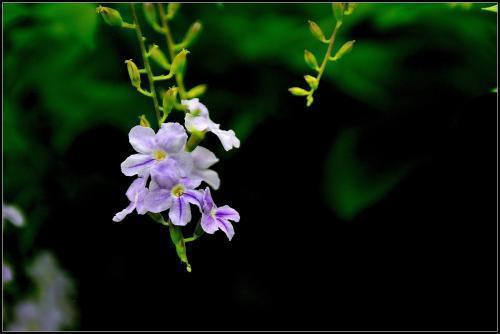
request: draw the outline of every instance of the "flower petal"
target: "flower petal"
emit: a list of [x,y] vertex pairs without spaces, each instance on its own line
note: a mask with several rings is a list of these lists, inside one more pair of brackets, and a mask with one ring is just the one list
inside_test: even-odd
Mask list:
[[144,177],[144,173],[154,164],[154,159],[148,155],[142,154],[133,154],[126,159],[121,165],[121,170],[123,174],[127,176],[131,176],[139,174]]
[[193,177],[198,178],[202,181],[204,181],[205,182],[215,190],[217,190],[220,186],[220,179],[217,172],[214,171],[209,169],[204,169],[206,170],[194,170],[192,174]]
[[156,164],[151,170],[151,177],[154,182],[162,188],[166,189],[170,189],[180,181],[181,175],[178,164],[175,160],[168,159]]
[[148,154],[152,152],[155,146],[155,140],[154,142],[155,134],[154,130],[148,127],[145,127],[138,125],[132,128],[129,133],[129,141],[132,146],[137,152],[141,153]]
[[185,177],[189,176],[193,168],[193,158],[190,153],[183,150],[180,151],[180,152],[172,154],[170,156],[168,159],[175,161],[177,164],[180,176]]
[[188,109],[190,113],[194,113],[198,114],[202,116],[208,116],[209,112],[205,105],[200,102],[199,103],[199,98],[192,98],[194,99],[187,100],[183,100],[181,101],[182,105],[186,106]]
[[145,188],[146,179],[145,178],[139,177],[133,181],[126,192],[126,195],[129,200],[130,201],[134,201],[136,197],[136,196],[141,190]]
[[225,150],[228,151],[234,147],[237,148],[241,147],[240,146],[240,142],[238,138],[236,136],[234,131],[232,130],[221,130],[217,125],[217,127],[211,128],[210,131],[216,135],[218,137],[222,144]]
[[192,159],[193,159],[193,163],[196,168],[202,169],[206,169],[210,167],[219,161],[219,160],[213,152],[201,146],[197,146],[191,153]]
[[204,214],[210,215],[211,211],[215,206],[215,203],[214,203],[211,195],[210,188],[206,187],[203,194],[202,205],[202,209]]
[[180,180],[180,183],[189,189],[193,189],[197,187],[201,184],[201,180],[198,178],[193,178],[185,177]]
[[218,207],[216,210],[216,214],[214,215],[218,218],[227,220],[231,220],[237,222],[239,222],[240,218],[240,216],[238,212],[234,209],[227,205],[223,205],[225,206]]
[[128,214],[132,213],[135,208],[135,204],[134,202],[130,202],[130,203],[125,209],[121,211],[116,214],[115,215],[112,220],[115,222],[119,222],[123,220]]
[[157,144],[160,148],[164,150],[168,153],[176,153],[183,149],[186,143],[187,139],[187,135],[185,130],[183,126],[178,123],[164,123],[161,127],[156,135],[155,140]]
[[169,211],[169,217],[172,223],[173,224],[179,226],[185,226],[191,219],[191,212],[189,204],[183,196],[176,198],[172,198],[172,205]]
[[229,240],[231,240],[233,237],[235,233],[234,229],[231,223],[225,219],[217,218],[215,219],[219,228],[220,229],[226,234]]
[[219,229],[215,220],[212,216],[203,214],[201,220],[201,226],[203,230],[207,233],[212,234]]
[[203,198],[203,193],[199,190],[189,189],[184,192],[183,197],[185,197],[186,201],[199,207],[200,209]]
[[164,189],[159,189],[148,192],[144,199],[144,208],[148,211],[155,213],[159,213],[166,210],[170,208],[172,204],[172,199],[169,191]]
[[186,127],[189,132],[200,131],[200,132],[205,130],[209,127],[210,123],[209,117],[200,115],[198,116],[194,116],[190,113],[186,113],[185,118],[185,125]]

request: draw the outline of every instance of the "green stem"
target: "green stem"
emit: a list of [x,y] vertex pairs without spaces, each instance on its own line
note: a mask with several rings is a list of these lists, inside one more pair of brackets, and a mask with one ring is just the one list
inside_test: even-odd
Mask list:
[[154,78],[148,58],[143,36],[141,30],[137,16],[134,4],[132,3],[130,4],[131,8],[137,37],[140,47],[144,65],[148,79],[151,93],[158,123],[161,128],[161,114],[156,91],[154,83]]
[[184,240],[185,243],[191,242],[196,240],[201,237],[204,233],[204,231],[202,227],[201,226],[201,219],[200,219],[197,224],[194,232],[192,237],[186,238]]
[[193,132],[190,136],[186,144],[186,148],[185,148],[187,152],[192,152],[204,138],[205,134],[204,132]]
[[318,75],[317,78],[318,84],[326,68],[326,66],[331,55],[336,35],[338,31],[342,24],[342,22],[338,21],[335,27],[329,40],[329,43],[327,51],[320,67],[318,71]]
[[[163,30],[162,32],[165,36],[168,50],[170,57],[172,63],[175,55],[174,47],[175,43],[168,25],[168,19],[164,11],[163,5],[160,3],[157,4],[159,11]],[[183,73],[177,73],[175,74],[179,95],[181,99],[186,99],[186,92],[183,80]]]

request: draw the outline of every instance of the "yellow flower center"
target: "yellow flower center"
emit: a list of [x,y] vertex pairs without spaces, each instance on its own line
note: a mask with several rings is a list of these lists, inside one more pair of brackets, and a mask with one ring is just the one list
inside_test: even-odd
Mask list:
[[210,215],[214,218],[215,218],[216,212],[216,208],[213,208],[210,213]]
[[181,184],[174,186],[171,191],[171,193],[174,197],[178,197],[182,196],[185,190],[185,189]]
[[161,150],[156,150],[153,152],[153,156],[157,161],[161,161],[167,158],[168,156],[168,155],[165,151]]

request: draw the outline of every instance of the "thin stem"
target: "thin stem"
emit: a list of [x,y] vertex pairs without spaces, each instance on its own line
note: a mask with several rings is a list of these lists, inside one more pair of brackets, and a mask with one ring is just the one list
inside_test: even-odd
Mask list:
[[140,93],[148,97],[153,97],[153,94],[152,93],[145,90],[140,87],[139,88],[138,86],[137,91]]
[[317,78],[318,84],[326,68],[326,66],[331,55],[336,35],[338,31],[342,24],[341,20],[336,25],[329,40],[329,43],[327,51],[321,65],[319,69]]
[[204,233],[204,231],[202,227],[201,226],[201,219],[200,219],[197,224],[194,232],[192,237],[186,238],[184,240],[185,243],[191,242],[196,240],[201,237]]
[[159,126],[161,126],[161,114],[156,91],[154,83],[154,78],[149,61],[147,54],[146,48],[144,42],[144,38],[141,31],[134,4],[132,3],[130,4],[131,8],[137,37],[140,47],[144,65],[148,79],[151,93],[158,123]]
[[[165,35],[168,51],[172,62],[175,56],[174,47],[175,43],[168,25],[168,19],[164,11],[163,5],[160,3],[157,4],[159,11],[163,29],[162,33]],[[183,74],[179,73],[175,74],[179,95],[181,99],[186,99],[186,92],[183,80]]]

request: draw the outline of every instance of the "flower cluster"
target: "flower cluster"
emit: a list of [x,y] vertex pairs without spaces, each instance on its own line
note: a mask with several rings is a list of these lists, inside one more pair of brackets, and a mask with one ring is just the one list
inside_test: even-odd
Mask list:
[[[112,218],[117,223],[135,210],[140,215],[148,214],[155,221],[169,228],[170,236],[180,260],[186,264],[187,271],[191,271],[191,267],[187,259],[185,243],[196,240],[205,232],[211,234],[220,229],[226,234],[230,241],[235,234],[231,221],[238,222],[240,218],[238,212],[227,205],[219,207],[215,205],[208,187],[202,188],[203,183],[215,190],[220,187],[219,175],[211,168],[218,160],[214,153],[206,148],[198,146],[208,132],[216,134],[226,151],[241,145],[233,130],[222,130],[220,125],[211,120],[208,109],[197,98],[206,92],[206,84],[197,85],[188,90],[184,84],[188,50],[186,50],[197,38],[202,28],[201,22],[197,21],[190,26],[182,41],[178,43],[174,41],[170,26],[180,7],[180,3],[169,3],[165,9],[162,3],[143,3],[144,16],[151,28],[165,39],[167,54],[163,53],[158,44],[150,44],[147,49],[135,6],[132,2],[130,5],[133,22],[125,22],[118,11],[109,7],[98,6],[97,11],[109,25],[135,31],[141,54],[143,68],[139,68],[131,59],[125,61],[131,84],[138,92],[152,100],[159,128],[157,132],[153,130],[145,115],[140,116],[140,125],[133,127],[129,133],[129,141],[137,153],[130,156],[120,165],[124,175],[136,177],[125,194],[131,203]],[[192,237],[185,239],[180,227],[187,225],[192,219],[191,205],[196,206],[201,213],[201,217],[196,226]],[[178,123],[166,121],[173,110],[184,112],[184,126]],[[156,84],[162,81],[176,78],[176,86],[158,92]],[[169,73],[161,75],[154,75],[152,63]],[[142,87],[141,75],[146,75],[148,82],[148,89]],[[168,219],[166,222],[163,214],[168,212]]]
[[[156,134],[152,128],[140,125],[133,127],[128,134],[130,143],[137,153],[130,156],[121,164],[121,171],[127,176],[137,176],[128,189],[126,195],[130,202],[126,208],[115,215],[113,220],[118,223],[134,210],[142,215],[148,212],[155,213],[160,213],[168,210],[168,216],[171,223],[177,226],[185,226],[191,221],[192,217],[190,204],[196,206],[202,214],[201,227],[207,233],[212,234],[220,228],[227,236],[230,241],[235,233],[230,221],[238,222],[240,218],[237,211],[226,205],[218,207],[214,204],[209,188],[198,189],[204,182],[215,190],[219,189],[220,183],[219,175],[214,170],[210,169],[218,160],[214,153],[205,147],[198,146],[190,152],[187,146],[188,136],[184,127],[178,123],[169,122],[163,123]],[[185,125],[189,132],[212,132],[217,136],[226,150],[239,147],[240,143],[232,130],[221,130],[220,125],[213,122],[209,116],[208,110],[197,98],[181,102],[189,109],[185,116]]]

